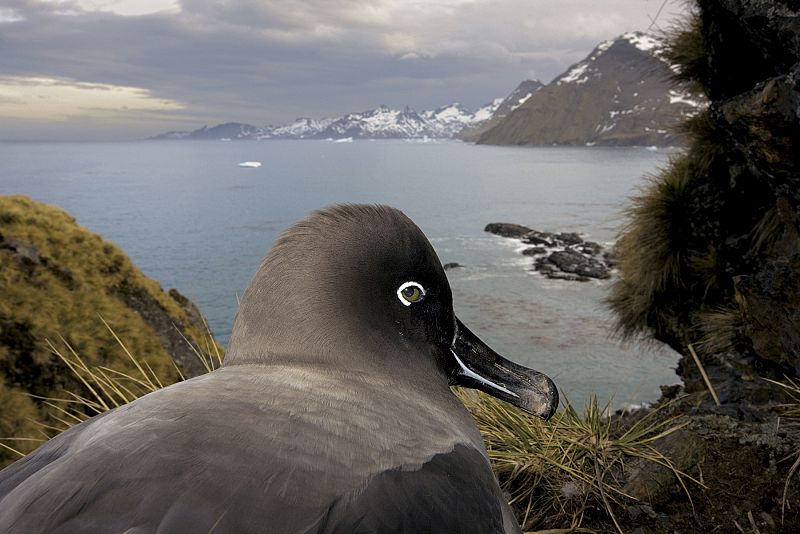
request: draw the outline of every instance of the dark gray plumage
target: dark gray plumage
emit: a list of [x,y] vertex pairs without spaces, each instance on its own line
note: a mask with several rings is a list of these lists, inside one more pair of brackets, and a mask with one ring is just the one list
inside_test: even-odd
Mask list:
[[[379,532],[516,532],[520,531],[492,473],[481,438],[467,411],[450,391],[449,384],[460,383],[488,391],[546,418],[558,404],[555,389],[547,377],[501,360],[454,318],[450,288],[435,253],[419,229],[399,211],[379,206],[337,206],[311,215],[285,232],[263,262],[241,301],[224,367],[214,372],[165,388],[70,429],[0,473],[0,532],[38,533],[105,532],[326,533]],[[404,303],[405,293],[400,288],[410,280],[424,289],[418,301]]]

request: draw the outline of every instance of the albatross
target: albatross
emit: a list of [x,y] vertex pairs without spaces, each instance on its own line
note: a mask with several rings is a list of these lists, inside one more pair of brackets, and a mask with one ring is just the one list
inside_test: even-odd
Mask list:
[[557,388],[545,375],[510,362],[490,349],[454,316],[451,290],[439,259],[421,230],[401,211],[380,205],[338,205],[315,212],[284,231],[266,256],[241,299],[223,367],[157,391],[70,428],[0,473],[0,533],[391,533],[502,533],[519,532],[519,527],[491,469],[483,441],[468,411],[449,388],[454,385],[476,388],[545,419],[551,416],[558,404]]

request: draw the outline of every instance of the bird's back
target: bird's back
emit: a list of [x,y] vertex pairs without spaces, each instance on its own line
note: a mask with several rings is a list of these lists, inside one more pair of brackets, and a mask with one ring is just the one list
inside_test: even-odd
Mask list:
[[[416,532],[501,532],[509,527],[509,517],[476,431],[465,409],[454,397],[420,398],[428,393],[403,385],[311,366],[243,365],[228,367],[156,392],[69,430],[0,473],[0,532],[380,532],[393,531]],[[394,413],[406,414],[400,420],[389,416]]]

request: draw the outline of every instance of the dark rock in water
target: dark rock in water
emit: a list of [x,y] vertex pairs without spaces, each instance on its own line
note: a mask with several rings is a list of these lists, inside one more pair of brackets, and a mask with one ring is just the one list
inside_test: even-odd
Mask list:
[[533,231],[523,236],[522,241],[527,244],[540,245],[548,247],[552,247],[555,245],[552,239],[550,239],[544,236],[547,234],[539,232]]
[[448,262],[450,263],[446,263],[442,266],[445,271],[458,268],[462,268],[464,266],[457,262]]
[[586,255],[572,248],[568,248],[564,250],[553,252],[544,260],[557,266],[560,271],[567,273],[573,273],[579,276],[590,278],[606,279],[610,277],[609,269],[600,261],[591,256]]
[[510,223],[488,223],[483,231],[504,237],[515,238],[521,238],[533,230],[525,226]]
[[553,252],[546,260],[556,265],[561,270],[565,272],[576,272],[585,259],[584,255],[572,249],[564,249],[566,250]]
[[539,272],[548,278],[573,281],[588,281],[592,279],[609,279],[611,266],[606,260],[607,251],[599,244],[591,241],[584,241],[578,233],[572,232],[553,233],[534,230],[525,226],[507,223],[492,223],[486,226],[486,231],[507,237],[517,238],[526,244],[534,245],[523,250],[522,255],[535,257],[533,270]]
[[528,256],[538,255],[547,253],[547,249],[542,246],[533,246],[535,247],[530,247],[523,250],[521,254]]
[[561,233],[554,235],[557,239],[569,245],[576,245],[585,243],[581,237],[580,237],[578,233],[570,232],[572,233]]
[[543,266],[541,267],[537,265],[534,270],[542,273],[549,279],[584,282],[592,280],[591,278],[573,273],[563,272],[548,266]]
[[[595,255],[603,253],[603,247],[599,244],[595,242],[589,241],[585,241],[578,247],[580,251],[586,254],[590,254]],[[605,254],[602,256],[605,257]]]

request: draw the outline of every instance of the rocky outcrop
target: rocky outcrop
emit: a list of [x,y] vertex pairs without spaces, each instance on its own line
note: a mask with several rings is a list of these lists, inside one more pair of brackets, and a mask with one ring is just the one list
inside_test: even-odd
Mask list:
[[[672,466],[698,482],[685,479],[686,491],[677,481],[674,473],[665,466],[641,459],[634,460],[615,475],[625,494],[635,499],[620,505],[617,519],[624,532],[656,533],[679,532],[795,532],[800,523],[800,514],[794,505],[800,497],[799,484],[787,478],[791,460],[797,457],[797,446],[800,441],[800,424],[783,419],[779,424],[776,413],[759,418],[744,418],[739,414],[698,412],[696,406],[701,400],[698,393],[681,399],[664,400],[655,417],[659,419],[676,418],[683,426],[678,430],[656,441],[653,448],[668,457]],[[623,429],[629,428],[644,417],[654,417],[652,410],[640,410],[631,414],[618,414],[613,423]]]
[[[638,519],[620,518],[622,531],[659,532],[685,531],[796,532],[800,529],[798,458],[800,447],[800,391],[775,384],[800,383],[800,125],[800,3],[786,0],[696,0],[696,11],[686,28],[677,32],[669,51],[680,77],[702,89],[710,101],[708,110],[692,119],[685,128],[691,143],[685,153],[673,161],[634,202],[625,230],[617,242],[619,273],[609,301],[616,315],[620,331],[630,337],[651,337],[667,343],[683,355],[676,370],[684,385],[668,393],[661,403],[671,402],[662,415],[646,409],[635,417],[679,417],[685,426],[680,432],[652,444],[655,449],[671,455],[674,465],[705,484],[693,490],[693,502],[680,497],[673,475],[634,464],[626,491],[629,495],[647,499],[649,514],[637,509]],[[615,419],[624,426],[626,416]]]
[[[799,376],[800,360],[796,330],[800,311],[800,114],[800,7],[790,2],[699,0],[696,16],[666,52],[675,61],[679,77],[703,89],[709,100],[709,109],[691,120],[685,128],[692,142],[684,155],[674,161],[635,203],[627,229],[618,242],[621,278],[614,286],[610,302],[619,319],[620,330],[629,335],[653,335],[685,355],[678,369],[689,391],[705,388],[687,347],[693,344],[712,379],[724,390],[731,391],[730,402],[760,402],[771,397],[758,377],[777,379]],[[776,389],[772,402],[781,397]]]
[[533,269],[548,278],[572,281],[588,281],[592,279],[606,279],[611,277],[609,254],[600,244],[590,241],[586,241],[577,233],[554,233],[537,231],[522,225],[510,223],[490,223],[485,227],[485,231],[502,237],[518,239],[524,244],[533,245],[520,251],[523,255],[533,257]]

